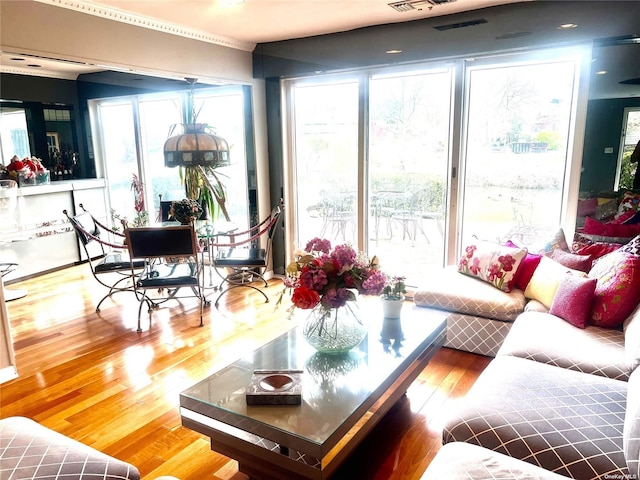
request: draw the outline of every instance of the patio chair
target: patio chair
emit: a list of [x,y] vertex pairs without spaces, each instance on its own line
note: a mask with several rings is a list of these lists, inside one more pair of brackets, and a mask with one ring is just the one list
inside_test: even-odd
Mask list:
[[125,235],[110,228],[100,222],[80,203],[82,212],[72,217],[66,209],[62,211],[69,220],[84,251],[92,274],[96,281],[109,290],[101,299],[96,306],[96,312],[100,312],[100,307],[105,299],[118,292],[133,292],[133,281],[136,274],[144,265],[142,261],[134,263],[135,271],[131,272],[131,265],[124,239]]
[[[170,300],[191,297],[196,297],[199,301],[200,326],[203,326],[203,310],[206,303],[202,286],[202,263],[199,257],[198,239],[195,231],[191,225],[176,225],[172,226],[130,228],[125,231],[131,262],[130,270],[133,275],[136,270],[136,262],[141,260],[145,268],[137,275],[134,289],[139,302],[137,331],[141,333],[141,313],[143,304],[147,304],[149,314],[161,304]],[[189,293],[184,293],[185,288]],[[150,291],[156,292],[150,295]]]
[[[269,216],[255,226],[243,232],[234,231],[228,234],[230,243],[214,243],[210,245],[218,248],[214,261],[214,267],[222,278],[219,288],[221,290],[214,304],[218,306],[220,298],[231,289],[239,287],[247,287],[259,292],[265,297],[265,304],[269,299],[265,292],[251,283],[258,281],[262,283],[267,288],[268,284],[263,275],[267,268],[270,257],[273,238],[280,220],[284,212],[284,204],[282,200],[279,205],[272,209]],[[265,235],[268,240],[264,249],[259,246],[259,239]],[[225,275],[221,274],[220,269],[224,269]]]

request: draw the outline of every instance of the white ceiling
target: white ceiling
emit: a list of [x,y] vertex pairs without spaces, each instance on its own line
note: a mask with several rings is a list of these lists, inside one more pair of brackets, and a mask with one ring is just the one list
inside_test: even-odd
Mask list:
[[[158,29],[215,43],[232,46],[247,51],[253,51],[255,44],[352,30],[362,27],[437,17],[494,6],[526,2],[521,0],[406,0],[414,7],[408,11],[400,12],[390,6],[388,0],[245,0],[242,4],[230,5],[234,0],[30,0],[54,6],[144,27]],[[71,79],[75,79],[79,74],[103,71],[104,67],[61,61],[11,52],[1,52],[0,67],[3,72]],[[610,75],[593,79],[597,88],[601,82],[604,97],[628,96],[618,94],[620,80],[638,77],[638,62],[628,60],[637,56],[640,44],[601,50],[592,68],[618,72],[615,79]],[[531,18],[530,27],[535,32],[537,18]],[[504,22],[502,29],[511,27]],[[578,9],[581,2],[575,2]]]
[[345,31],[362,27],[420,19],[472,10],[497,5],[520,2],[524,0],[433,0],[434,5],[428,0],[408,0],[414,5],[412,10],[400,12],[388,5],[394,0],[249,0],[236,4],[231,0],[87,0],[73,3],[90,5],[141,16],[145,18],[182,26],[192,30],[254,44]]
[[[532,0],[407,0],[414,8],[401,13],[390,6],[390,0],[244,0],[243,4],[235,0],[31,0],[100,17],[150,28],[158,29],[215,43],[234,46],[242,50],[251,51],[260,43],[346,31],[362,27],[441,16],[493,6]],[[102,67],[39,57],[30,57],[22,53],[1,51],[0,63],[3,72],[68,79],[75,79],[79,74],[103,71]]]

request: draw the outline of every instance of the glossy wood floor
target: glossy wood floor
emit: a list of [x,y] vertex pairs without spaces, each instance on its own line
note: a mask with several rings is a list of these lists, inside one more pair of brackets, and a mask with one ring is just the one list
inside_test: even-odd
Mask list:
[[[271,303],[249,289],[238,289],[222,297],[218,310],[212,306],[205,309],[205,327],[198,327],[197,303],[194,298],[172,303],[154,312],[151,323],[143,311],[143,333],[136,333],[137,303],[130,293],[120,293],[105,301],[99,314],[94,307],[105,291],[91,277],[87,265],[80,265],[8,286],[28,289],[27,297],[8,303],[19,378],[0,385],[0,417],[22,415],[104,452],[136,465],[146,480],[169,474],[183,480],[222,479],[245,480],[235,461],[211,451],[207,438],[181,426],[178,404],[181,391],[292,327],[282,307],[276,309],[275,300],[281,290],[281,282],[273,279],[268,290]],[[489,358],[442,348],[403,397],[334,477],[338,479],[415,479],[420,477],[441,445],[441,432],[444,419],[489,362]]]

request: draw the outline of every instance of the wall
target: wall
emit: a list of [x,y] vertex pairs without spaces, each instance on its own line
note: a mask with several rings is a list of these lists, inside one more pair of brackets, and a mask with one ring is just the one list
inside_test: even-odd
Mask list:
[[236,83],[240,81],[250,81],[252,77],[251,53],[236,49],[118,22],[58,7],[31,1],[3,0],[0,4],[0,40],[3,51],[40,55],[40,56],[130,68],[142,73],[147,72],[160,76],[174,78],[194,77],[200,80],[218,81],[222,83]]
[[[602,191],[609,191],[614,188],[617,164],[619,154],[624,111],[625,107],[640,107],[640,98],[629,98],[627,99],[591,100],[588,105],[583,154],[582,173],[580,187],[580,191],[596,193]],[[613,153],[604,153],[604,149],[609,147],[613,148]]]

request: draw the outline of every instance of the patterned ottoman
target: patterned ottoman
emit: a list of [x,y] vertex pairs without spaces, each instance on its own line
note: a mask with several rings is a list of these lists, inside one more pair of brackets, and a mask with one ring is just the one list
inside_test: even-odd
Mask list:
[[30,479],[51,480],[140,480],[140,473],[134,466],[114,458],[47,428],[25,417],[10,417],[0,420],[0,479],[23,480]]
[[447,318],[447,337],[444,346],[470,352],[495,357],[517,316],[524,311],[527,301],[522,290],[515,289],[508,293],[504,292],[485,282],[459,273],[456,266],[444,267],[438,274],[427,277],[414,294],[413,300],[417,306],[434,308],[451,312]]

